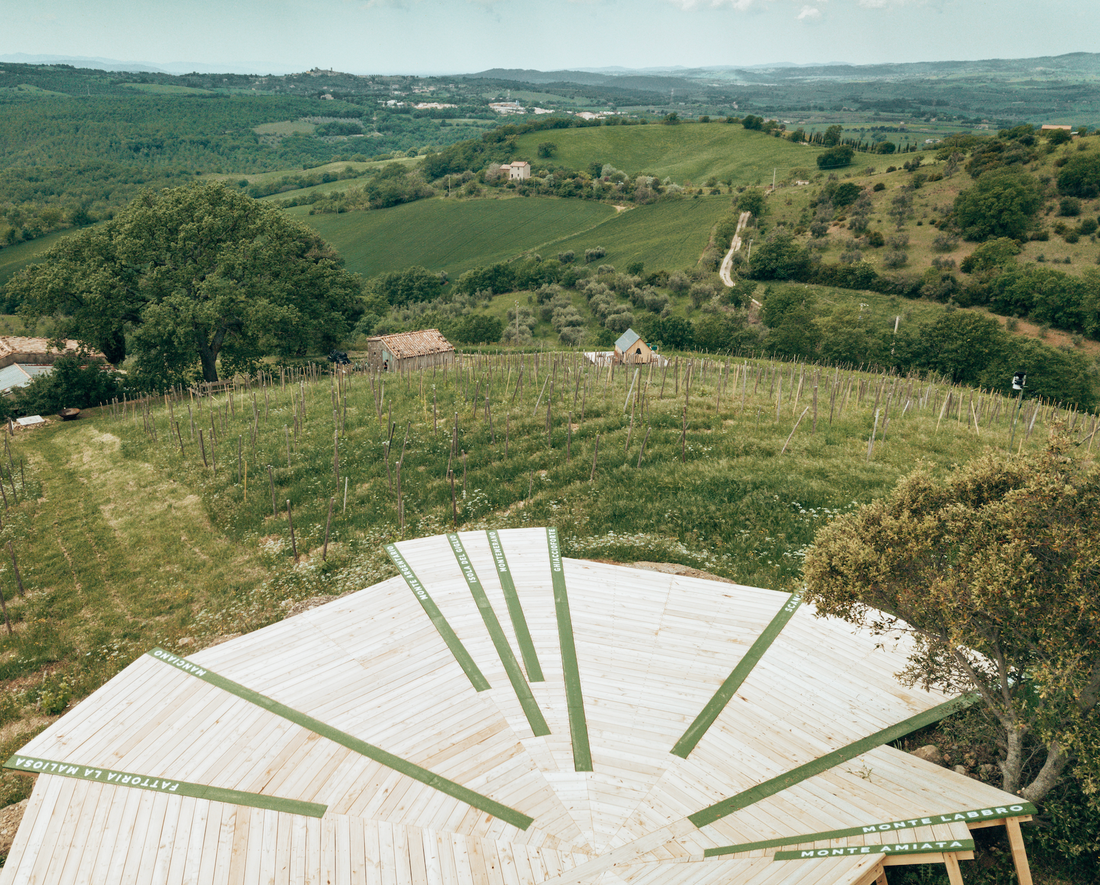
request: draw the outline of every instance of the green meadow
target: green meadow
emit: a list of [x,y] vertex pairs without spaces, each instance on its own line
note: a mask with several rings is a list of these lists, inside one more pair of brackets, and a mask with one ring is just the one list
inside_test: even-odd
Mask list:
[[367,277],[416,265],[448,273],[453,277],[475,266],[511,259],[524,251],[555,248],[557,243],[593,230],[589,245],[595,245],[601,226],[616,215],[615,208],[601,203],[547,198],[486,200],[462,200],[435,198],[381,210],[309,216],[307,208],[291,209],[289,213],[312,226],[344,256],[348,268]]
[[649,269],[694,267],[709,240],[711,228],[729,208],[729,197],[711,197],[664,202],[621,210],[603,203],[540,197],[526,198],[467,200],[431,199],[375,211],[309,215],[306,206],[287,211],[315,229],[343,255],[348,268],[367,277],[416,265],[450,274],[452,278],[473,267],[509,260],[529,250],[551,257],[559,252],[573,251],[582,258],[585,249],[602,245],[608,252],[600,262],[623,265],[642,260]]
[[790,142],[745,129],[738,124],[712,123],[682,123],[677,125],[606,126],[544,131],[525,134],[516,139],[516,156],[536,163],[538,145],[548,141],[557,147],[549,161],[567,168],[585,169],[593,162],[609,164],[633,176],[645,174],[687,185],[702,186],[712,178],[738,185],[771,184],[774,171],[779,180],[787,178],[793,169],[816,170],[816,158],[822,149]]
[[22,269],[39,261],[43,253],[60,239],[72,231],[66,230],[52,232],[28,242],[20,243],[0,249],[0,289],[12,277]]

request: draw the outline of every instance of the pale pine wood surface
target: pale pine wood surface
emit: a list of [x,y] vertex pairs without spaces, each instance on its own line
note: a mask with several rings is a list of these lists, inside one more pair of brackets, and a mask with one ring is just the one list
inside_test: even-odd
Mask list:
[[[704,859],[705,849],[807,835],[789,847],[839,847],[966,837],[965,822],[814,841],[812,833],[1011,803],[1014,797],[887,747],[877,747],[697,829],[686,817],[947,700],[896,682],[908,648],[903,636],[868,637],[801,607],[760,659],[686,760],[669,752],[789,599],[787,594],[609,564],[562,560],[593,772],[574,771],[575,750],[545,529],[502,530],[500,539],[544,679],[525,683],[552,733],[536,737],[446,536],[400,542],[398,548],[491,688],[479,692],[401,576],[188,657],[189,661],[292,710],[289,718],[146,655],[23,748],[25,756],[242,791],[263,802],[285,798],[328,806],[322,817],[50,775],[39,779],[0,883],[202,885],[305,882],[376,885],[560,885],[603,882],[609,885],[708,885],[733,881],[747,885],[855,885],[876,879],[880,854],[774,862],[775,848]],[[534,819],[525,830],[318,733],[293,717],[303,715]],[[467,531],[461,540],[515,661],[524,660],[486,534]]]

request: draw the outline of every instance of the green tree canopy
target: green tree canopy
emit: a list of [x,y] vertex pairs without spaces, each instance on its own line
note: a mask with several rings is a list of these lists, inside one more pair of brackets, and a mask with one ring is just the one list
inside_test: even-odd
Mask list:
[[759,280],[806,280],[811,272],[811,257],[808,249],[796,240],[793,235],[784,228],[776,228],[770,233],[766,242],[756,247],[753,251],[749,266],[749,277]]
[[841,168],[847,166],[851,163],[854,153],[854,149],[847,145],[839,145],[839,144],[824,151],[816,157],[817,166],[821,169],[828,169]]
[[995,169],[981,175],[973,186],[958,195],[954,204],[954,218],[965,238],[969,240],[982,241],[995,237],[1007,237],[1019,240],[1023,239],[1042,202],[1038,186],[1031,176],[1008,169]]
[[[1096,591],[1100,570],[1100,472],[1067,456],[1068,442],[1055,436],[1046,452],[1030,459],[991,453],[939,480],[924,466],[902,481],[889,496],[837,519],[820,531],[805,560],[806,596],[821,612],[879,632],[895,627],[910,631],[916,641],[905,676],[912,682],[953,692],[974,691],[1000,725],[1003,787],[1034,802],[1043,799],[1070,760],[1076,760],[1076,774],[1095,803],[1100,799],[1100,596]],[[1026,755],[1038,748],[1043,764],[1033,777],[1025,773]]]
[[901,347],[910,363],[922,369],[943,374],[951,383],[977,385],[982,372],[998,350],[1004,347],[1007,335],[996,320],[972,311],[955,310],[942,313],[931,323],[912,329],[902,342]]
[[60,337],[72,337],[100,349],[115,364],[126,358],[128,340],[140,373],[162,385],[188,378],[198,364],[205,380],[218,379],[218,363],[229,370],[250,365],[260,356],[330,349],[345,337],[358,310],[359,278],[344,270],[339,255],[312,230],[287,218],[282,212],[217,183],[146,192],[109,223],[68,237],[49,251],[42,263],[29,268],[12,282],[28,316],[56,315]]
[[763,215],[766,210],[766,205],[763,193],[759,190],[752,189],[743,191],[737,198],[736,203],[736,208],[740,211],[746,211],[751,212],[754,217],[759,218]]
[[1057,179],[1057,186],[1060,193],[1066,195],[1089,199],[1100,196],[1100,154],[1092,153],[1073,157],[1062,168]]
[[1022,246],[1017,240],[1006,237],[998,237],[979,246],[969,255],[962,260],[960,268],[964,273],[980,273],[990,271],[998,271],[1002,268],[1013,264],[1015,258],[1022,250]]

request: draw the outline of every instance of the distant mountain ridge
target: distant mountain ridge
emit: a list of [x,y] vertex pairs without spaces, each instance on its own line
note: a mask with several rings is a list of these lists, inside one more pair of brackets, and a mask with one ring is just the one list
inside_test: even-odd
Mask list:
[[182,75],[192,73],[217,74],[224,73],[234,73],[254,75],[280,75],[300,72],[285,66],[275,66],[257,62],[238,63],[231,66],[190,62],[175,62],[157,65],[151,63],[94,57],[54,55],[36,55],[21,53],[0,54],[0,63],[36,65],[64,65],[79,68],[119,72],[156,73],[172,75]]
[[[1100,53],[1076,52],[1061,55],[1026,58],[867,64],[853,64],[844,62],[810,63],[778,62],[760,65],[725,65],[698,67],[668,66],[645,68],[599,67],[543,71],[534,69],[492,68],[477,72],[452,75],[457,77],[543,84],[561,82],[587,85],[664,91],[685,80],[753,84],[779,81],[804,80],[921,79],[932,77],[997,75],[1100,80]],[[73,67],[113,71],[161,73],[173,75],[233,73],[255,75],[283,75],[303,72],[283,65],[256,61],[215,64],[192,62],[151,63],[104,58],[44,54],[0,53],[0,62],[35,65],[68,65]],[[418,76],[431,77],[439,74],[425,73]],[[364,76],[380,72],[360,72]]]
[[972,61],[889,63],[857,65],[845,63],[807,64],[782,63],[748,66],[711,66],[698,68],[620,69],[592,69],[547,71],[496,68],[464,76],[472,78],[516,81],[537,84],[564,82],[601,86],[628,86],[632,88],[666,88],[679,80],[716,80],[753,84],[781,80],[832,79],[837,80],[896,79],[925,79],[931,77],[998,75],[1008,76],[1067,77],[1075,79],[1100,79],[1100,53],[1075,52],[1063,55],[1016,59],[991,59]]

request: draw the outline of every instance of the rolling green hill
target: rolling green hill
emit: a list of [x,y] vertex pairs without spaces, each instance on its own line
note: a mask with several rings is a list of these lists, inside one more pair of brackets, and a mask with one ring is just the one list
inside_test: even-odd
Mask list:
[[539,145],[547,141],[557,146],[550,162],[569,168],[587,168],[591,163],[609,164],[631,175],[648,174],[662,179],[669,177],[677,183],[701,186],[713,177],[720,181],[732,181],[734,185],[770,184],[774,169],[780,178],[787,178],[792,169],[816,170],[816,158],[822,148],[796,144],[746,129],[736,124],[714,123],[676,125],[607,126],[529,133],[518,137],[516,155],[535,164]]
[[711,227],[728,210],[729,197],[710,197],[664,202],[621,211],[604,203],[546,198],[459,201],[435,198],[383,210],[310,216],[304,207],[287,210],[314,228],[344,256],[348,268],[367,277],[415,265],[446,272],[453,278],[473,267],[508,260],[526,251],[542,252],[547,257],[570,250],[581,256],[586,248],[601,246],[608,250],[601,263],[623,264],[642,260],[648,269],[693,267],[708,243]]

